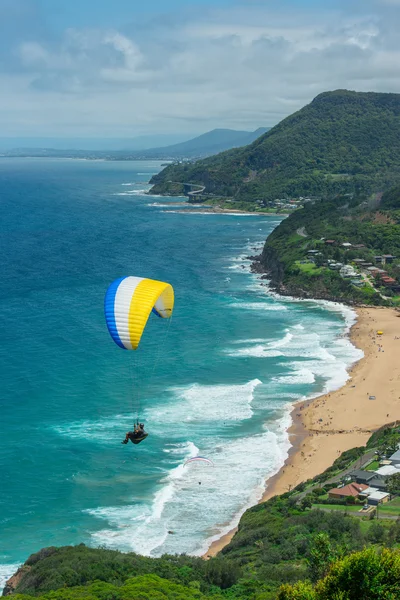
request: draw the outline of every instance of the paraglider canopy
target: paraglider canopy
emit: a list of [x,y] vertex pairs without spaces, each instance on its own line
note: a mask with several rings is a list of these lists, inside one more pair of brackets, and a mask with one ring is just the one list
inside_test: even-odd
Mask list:
[[205,457],[198,456],[187,459],[184,464],[184,466],[185,466],[191,463],[204,463],[209,465],[210,466],[214,466],[214,463],[209,459]]
[[134,350],[138,348],[141,338],[151,312],[162,318],[171,318],[174,304],[174,292],[171,285],[164,282],[133,276],[118,278],[110,285],[106,293],[104,307],[107,326],[110,334],[115,343],[123,349]]

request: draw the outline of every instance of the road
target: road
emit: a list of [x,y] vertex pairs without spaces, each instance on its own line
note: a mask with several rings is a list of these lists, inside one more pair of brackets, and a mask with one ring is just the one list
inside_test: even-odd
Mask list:
[[308,237],[308,234],[307,234],[304,226],[299,228],[296,231],[296,233],[302,237]]

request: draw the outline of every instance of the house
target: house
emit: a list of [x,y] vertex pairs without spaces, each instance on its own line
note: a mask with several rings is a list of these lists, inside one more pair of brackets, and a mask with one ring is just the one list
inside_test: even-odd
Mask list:
[[376,470],[375,472],[380,475],[387,476],[400,473],[400,466],[399,464],[396,468],[396,465],[385,465]]
[[372,479],[368,482],[370,487],[372,487],[376,488],[380,491],[385,491],[386,489],[386,477],[379,475],[378,476]]
[[354,259],[353,258],[353,262],[357,264],[360,264],[364,262],[364,259],[358,258]]
[[386,492],[381,491],[377,491],[370,494],[367,499],[368,504],[371,505],[376,506],[383,503],[388,502],[390,498],[390,494]]
[[319,251],[314,249],[313,250],[309,250],[308,249],[307,254],[311,255],[315,255],[319,253]]
[[375,256],[374,259],[376,263],[382,263],[383,261],[383,257],[381,256]]
[[332,488],[328,493],[328,497],[332,499],[341,499],[349,497],[349,496],[358,497],[358,495],[368,488],[369,486],[365,484],[360,484],[352,482],[345,486],[341,488]]
[[400,449],[398,449],[394,454],[389,457],[389,459],[393,465],[400,465]]
[[343,246],[341,247],[348,248],[352,247],[352,244],[348,242],[345,242],[341,244]]
[[382,281],[383,285],[388,287],[392,287],[392,286],[397,284],[396,280],[390,277],[382,277]]
[[386,477],[377,473],[373,471],[356,470],[350,473],[351,478],[358,483],[368,484],[369,487],[374,487],[380,490],[384,489],[386,486],[385,481]]
[[357,275],[357,273],[351,265],[344,265],[340,270],[340,275],[344,278],[349,278],[356,277]]
[[367,484],[375,477],[375,473],[371,471],[357,470],[355,470],[350,474],[353,480],[354,480],[358,483],[362,483]]
[[385,261],[385,263],[392,263],[393,261],[396,257],[392,255],[383,255],[383,257]]
[[328,245],[333,245],[335,244],[335,240],[325,240],[325,244]]
[[360,288],[365,286],[365,282],[361,280],[357,279],[351,279],[350,283],[355,286]]
[[365,245],[363,244],[355,244],[354,243],[353,248],[360,249],[365,247]]
[[366,268],[367,267],[371,267],[373,266],[372,263],[364,261],[361,263],[360,263],[362,267]]

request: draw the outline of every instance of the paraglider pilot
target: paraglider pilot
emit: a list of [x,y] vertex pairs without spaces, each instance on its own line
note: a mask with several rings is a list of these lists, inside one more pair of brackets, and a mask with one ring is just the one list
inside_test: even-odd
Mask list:
[[145,433],[144,426],[144,424],[138,422],[134,427],[134,431],[130,431],[126,433],[126,437],[125,438],[121,443],[123,444],[127,444],[129,440],[134,444],[137,444],[144,440],[148,435],[146,431]]

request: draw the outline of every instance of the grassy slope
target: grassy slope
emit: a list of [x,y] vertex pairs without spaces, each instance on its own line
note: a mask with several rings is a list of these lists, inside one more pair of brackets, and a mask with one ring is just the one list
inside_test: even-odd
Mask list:
[[205,185],[207,192],[240,200],[252,201],[286,196],[313,195],[324,195],[358,190],[375,191],[388,188],[400,179],[400,94],[361,93],[338,90],[319,95],[313,102],[284,120],[250,145],[242,149],[232,150],[189,165],[171,165],[152,179],[154,193],[174,192],[174,186],[168,182],[191,182]]

